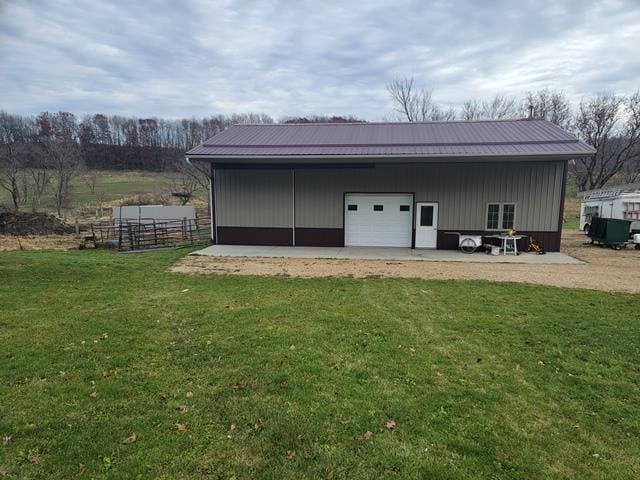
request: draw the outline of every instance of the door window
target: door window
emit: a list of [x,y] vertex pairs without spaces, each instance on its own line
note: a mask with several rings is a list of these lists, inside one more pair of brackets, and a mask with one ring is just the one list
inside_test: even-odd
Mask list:
[[434,207],[431,205],[427,206],[421,206],[420,217],[420,226],[424,226],[429,227],[433,226],[433,211]]

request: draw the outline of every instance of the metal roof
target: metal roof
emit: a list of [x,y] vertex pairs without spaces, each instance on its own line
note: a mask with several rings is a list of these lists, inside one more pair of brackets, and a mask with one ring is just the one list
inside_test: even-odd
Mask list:
[[351,123],[329,124],[242,124],[234,125],[187,152],[189,157],[308,157],[367,157],[371,156],[412,157],[485,157],[508,156],[592,156],[596,150],[548,121],[536,119],[517,120],[429,122],[421,123]]

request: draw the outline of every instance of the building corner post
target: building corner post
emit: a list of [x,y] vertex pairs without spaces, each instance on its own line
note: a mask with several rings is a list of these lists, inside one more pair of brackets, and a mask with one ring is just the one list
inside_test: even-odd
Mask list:
[[295,231],[296,227],[295,223],[296,217],[296,203],[295,198],[296,194],[295,183],[295,168],[292,168],[292,209],[293,213],[292,218],[292,246],[296,247],[296,238]]
[[209,191],[209,201],[210,223],[210,244],[217,244],[217,225],[215,220],[216,218],[215,191],[215,170],[213,162],[210,165],[210,169],[209,182],[210,186]]

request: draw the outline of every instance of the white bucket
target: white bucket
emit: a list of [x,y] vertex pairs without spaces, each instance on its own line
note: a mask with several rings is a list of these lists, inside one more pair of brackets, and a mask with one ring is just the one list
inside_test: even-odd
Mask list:
[[640,244],[640,234],[637,233],[633,235],[633,243],[636,244]]
[[500,248],[502,247],[496,246],[492,246],[491,249],[491,255],[498,256],[500,253]]

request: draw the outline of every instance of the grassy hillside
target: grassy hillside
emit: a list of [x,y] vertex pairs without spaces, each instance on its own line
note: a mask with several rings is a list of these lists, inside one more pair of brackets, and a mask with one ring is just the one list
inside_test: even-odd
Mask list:
[[[171,201],[170,174],[150,172],[124,171],[102,171],[99,175],[95,191],[100,193],[105,205],[110,205],[115,202],[137,196],[148,196],[159,200]],[[74,178],[72,186],[72,204],[70,210],[74,210],[82,207],[93,208],[97,203],[98,197],[91,192],[86,180],[87,174]],[[51,211],[55,210],[55,205],[53,197],[50,192],[43,200],[42,210]],[[6,191],[0,189],[0,205],[9,205],[10,197]],[[195,195],[196,199],[200,201],[206,201],[206,192],[198,190]]]

